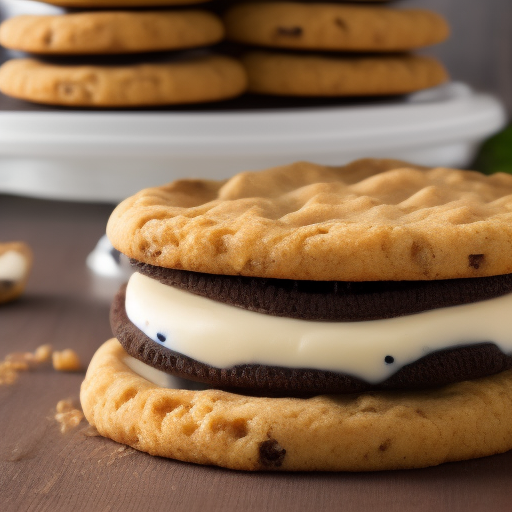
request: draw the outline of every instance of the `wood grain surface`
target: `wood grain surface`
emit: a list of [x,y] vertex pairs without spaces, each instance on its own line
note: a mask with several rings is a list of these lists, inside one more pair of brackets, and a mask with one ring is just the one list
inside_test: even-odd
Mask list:
[[[89,437],[86,422],[62,435],[54,418],[57,401],[70,398],[77,404],[82,374],[60,373],[47,368],[21,373],[17,383],[0,386],[0,508],[1,512],[24,511],[127,511],[277,511],[369,511],[504,512],[512,510],[512,453],[418,470],[353,474],[341,473],[247,473],[194,465],[150,456],[100,437]],[[116,287],[108,280],[94,277],[85,267],[85,258],[103,232],[111,207],[33,200],[0,195],[0,241],[21,239],[32,245],[35,255],[35,264],[26,294],[21,300],[0,307],[0,359],[14,351],[32,350],[44,343],[50,343],[57,349],[74,348],[86,364],[99,345],[109,337],[108,303]]]

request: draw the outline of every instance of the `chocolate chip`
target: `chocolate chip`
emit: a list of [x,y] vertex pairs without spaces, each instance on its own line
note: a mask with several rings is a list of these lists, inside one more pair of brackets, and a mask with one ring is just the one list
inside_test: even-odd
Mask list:
[[384,360],[386,364],[390,364],[394,363],[394,357],[392,356],[386,355],[388,356],[385,356]]
[[297,26],[293,27],[278,27],[276,30],[277,35],[280,36],[295,37],[299,37],[302,35],[303,31],[304,30],[300,27]]
[[485,254],[470,254],[468,257],[469,262],[469,266],[475,269],[479,269],[481,264],[483,264],[485,258]]
[[384,452],[385,451],[391,446],[391,439],[387,439],[379,446],[379,450]]
[[336,18],[334,21],[336,25],[340,28],[344,30],[348,30],[348,27],[346,23],[343,19],[339,18]]
[[267,468],[273,467],[277,468],[281,466],[284,460],[286,454],[286,450],[274,439],[269,439],[259,444],[259,461],[261,465]]
[[164,334],[158,333],[157,332],[157,337],[159,341],[164,342],[166,341],[166,336],[162,335]]

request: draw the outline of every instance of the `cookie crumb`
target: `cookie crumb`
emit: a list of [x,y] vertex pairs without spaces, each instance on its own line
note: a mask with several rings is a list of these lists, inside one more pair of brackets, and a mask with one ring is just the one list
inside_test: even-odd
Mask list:
[[17,380],[19,372],[31,370],[52,360],[54,369],[58,371],[78,371],[83,369],[78,356],[74,350],[69,349],[53,352],[52,346],[47,343],[36,348],[34,352],[14,352],[6,355],[3,361],[0,361],[0,385],[5,384],[12,384]]
[[34,358],[37,363],[42,363],[47,362],[51,359],[52,353],[53,350],[51,345],[47,344],[38,346],[34,352]]
[[12,384],[17,380],[18,376],[18,372],[13,368],[12,363],[7,362],[3,361],[5,362],[0,362],[0,385],[8,385]]
[[76,371],[80,371],[82,368],[82,366],[78,356],[74,350],[70,349],[66,349],[62,351],[57,351],[53,352],[52,356],[52,360],[53,368],[58,371],[71,372]]
[[62,434],[63,434],[74,428],[78,426],[84,417],[83,412],[75,408],[71,400],[60,400],[56,406],[56,411],[55,418],[60,424],[60,430]]
[[51,354],[51,345],[44,345],[36,349],[35,353],[27,352],[16,352],[6,355],[3,361],[0,362],[0,385],[5,384],[13,384],[17,379],[19,371],[27,371],[48,360]]
[[34,357],[32,353],[28,352],[19,352],[15,353],[8,354],[5,358],[4,362],[9,365],[13,370],[20,371],[25,371],[29,369],[33,365],[34,361]]

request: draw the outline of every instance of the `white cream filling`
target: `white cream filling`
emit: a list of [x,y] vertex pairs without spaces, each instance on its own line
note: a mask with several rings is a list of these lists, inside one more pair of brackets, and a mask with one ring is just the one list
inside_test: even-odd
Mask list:
[[[261,364],[294,368],[318,369],[344,373],[363,379],[370,383],[378,383],[388,378],[402,367],[432,352],[446,348],[489,341],[494,343],[505,353],[512,353],[512,294],[476,303],[445,308],[392,319],[356,322],[331,322],[298,320],[256,313],[198,296],[161,283],[136,272],[131,277],[126,290],[126,313],[131,322],[153,340],[170,349],[214,367],[227,368],[241,364]],[[386,363],[386,356],[394,358],[392,363]]]
[[18,252],[13,250],[9,250],[0,256],[0,280],[18,281],[24,278],[27,271],[27,262],[24,256]]
[[145,379],[162,388],[194,390],[201,390],[208,389],[208,385],[201,383],[192,381],[171,375],[156,369],[128,355],[123,358],[123,362],[133,371]]

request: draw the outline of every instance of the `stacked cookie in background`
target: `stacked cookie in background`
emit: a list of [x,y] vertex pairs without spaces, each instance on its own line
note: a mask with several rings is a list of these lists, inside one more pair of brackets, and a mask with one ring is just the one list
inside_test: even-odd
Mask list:
[[234,42],[267,48],[265,50],[249,51],[242,59],[248,75],[250,92],[286,96],[324,96],[331,97],[388,95],[409,93],[441,84],[447,80],[447,73],[438,61],[430,57],[414,55],[411,51],[442,42],[448,37],[449,29],[444,19],[436,13],[424,10],[400,9],[382,5],[330,3],[268,2],[235,3],[224,15],[227,39]]
[[[223,40],[224,30],[221,20],[214,14],[203,9],[173,9],[176,5],[197,3],[197,0],[47,0],[53,4],[85,10],[48,16],[21,15],[5,20],[0,29],[0,42],[5,48],[37,55],[38,59],[29,58],[11,59],[0,68],[0,89],[4,94],[37,103],[81,107],[137,107],[194,103],[224,100],[243,93],[246,86],[246,74],[237,60],[202,49]],[[167,7],[159,10],[149,10],[148,6]],[[64,64],[62,56],[70,57]],[[107,7],[116,10],[98,10]],[[123,10],[136,7],[145,9]]]

